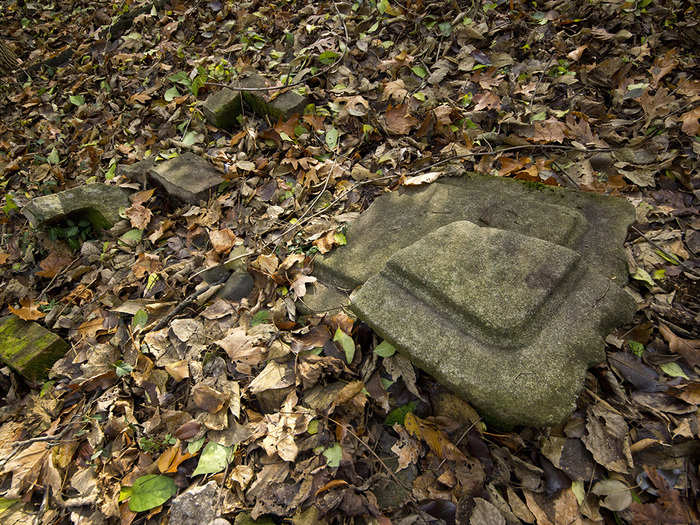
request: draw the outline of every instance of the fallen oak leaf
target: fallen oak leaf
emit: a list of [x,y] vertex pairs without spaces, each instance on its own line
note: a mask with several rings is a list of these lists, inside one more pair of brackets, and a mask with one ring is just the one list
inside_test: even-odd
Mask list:
[[39,308],[44,305],[49,304],[45,302],[35,303],[29,298],[26,297],[20,300],[21,308],[14,308],[10,305],[8,307],[11,313],[26,321],[33,321],[45,317],[46,313],[40,311]]
[[449,439],[446,434],[430,423],[409,412],[404,419],[404,426],[409,434],[424,441],[435,455],[442,459],[457,460],[466,460],[465,456]]

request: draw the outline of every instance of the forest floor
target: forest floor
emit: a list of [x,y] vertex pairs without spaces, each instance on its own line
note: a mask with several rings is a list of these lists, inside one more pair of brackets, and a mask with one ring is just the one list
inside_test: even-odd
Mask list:
[[[70,352],[53,367],[48,382],[30,387],[7,368],[0,369],[0,522],[40,524],[167,523],[180,493],[212,480],[222,490],[198,493],[208,510],[240,524],[249,519],[299,523],[698,524],[700,367],[698,165],[700,121],[698,4],[680,0],[507,2],[406,1],[98,1],[24,2],[0,0],[0,35],[21,60],[21,68],[2,77],[0,95],[0,316],[11,313],[42,323],[70,343]],[[315,256],[345,242],[344,227],[379,194],[466,171],[541,182],[627,198],[638,212],[626,242],[631,290],[640,305],[634,321],[607,338],[607,361],[589,370],[576,412],[559,427],[500,431],[482,423],[465,402],[452,398],[420,371],[387,365],[392,359],[366,325],[344,314],[301,316],[293,300],[303,298]],[[123,222],[110,231],[94,233],[88,225],[59,225],[48,231],[32,229],[20,211],[31,198],[91,182],[108,182],[137,192]],[[207,125],[199,108],[208,95],[251,69],[310,98],[305,114],[280,122],[245,113],[231,134]],[[165,159],[189,150],[211,161],[228,180],[206,205],[185,205],[126,176],[121,168],[148,157]],[[256,286],[249,298],[236,303],[201,294],[160,330],[157,321],[201,287],[202,269],[226,260],[241,245]]]

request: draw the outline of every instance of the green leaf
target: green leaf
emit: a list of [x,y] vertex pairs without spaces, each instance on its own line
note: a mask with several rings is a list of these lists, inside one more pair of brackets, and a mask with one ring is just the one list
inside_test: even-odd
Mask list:
[[252,317],[251,321],[250,326],[253,327],[260,324],[270,323],[272,319],[272,313],[268,310],[260,310]]
[[643,354],[645,349],[644,345],[636,341],[631,340],[627,342],[629,347],[633,354],[637,356],[637,357],[641,357]]
[[341,346],[345,353],[347,363],[351,363],[354,357],[355,353],[355,345],[353,339],[339,328],[337,328],[333,340],[335,342],[339,342]]
[[166,102],[170,102],[171,101],[175,98],[180,96],[180,94],[176,86],[172,86],[172,87],[165,91],[164,98]]
[[132,366],[120,360],[115,363],[116,372],[118,377],[123,377],[129,375],[133,370]]
[[381,14],[385,14],[388,8],[389,8],[389,4],[388,0],[380,0],[377,4],[377,9]]
[[540,112],[535,114],[530,117],[530,122],[541,121],[545,120],[547,115],[547,111],[542,111]]
[[204,444],[205,440],[206,440],[206,436],[204,436],[196,440],[194,440],[188,443],[187,449],[190,454],[194,454],[200,450]]
[[195,131],[189,131],[185,136],[182,141],[182,143],[188,146],[201,142],[203,142],[204,137],[202,134]]
[[139,309],[135,314],[132,320],[132,326],[136,328],[139,327],[143,327],[147,324],[148,320],[148,314],[144,309]]
[[425,78],[427,75],[427,71],[421,66],[413,66],[411,69],[412,72],[421,78]]
[[633,279],[639,280],[646,283],[651,287],[656,286],[654,281],[647,271],[642,268],[638,268],[632,276]]
[[422,102],[424,102],[426,99],[426,95],[422,92],[417,92],[413,94],[413,97]]
[[584,482],[580,480],[572,481],[571,489],[575,496],[579,505],[581,505],[585,499],[586,495],[586,490],[584,484]]
[[450,36],[450,35],[452,31],[452,27],[450,23],[448,22],[445,22],[438,24],[438,28],[442,34],[442,35],[446,37]]
[[324,65],[329,65],[333,63],[340,55],[333,51],[325,51],[319,55],[319,62]]
[[21,499],[17,498],[6,498],[2,497],[1,499],[0,497],[0,514],[1,514],[5,511],[11,507]]
[[660,365],[661,370],[666,374],[672,377],[681,377],[685,379],[689,379],[688,377],[681,368],[676,362],[663,363],[665,364]]
[[60,158],[58,153],[55,147],[53,147],[47,158],[47,160],[50,164],[55,165],[59,164],[60,162]]
[[177,491],[177,487],[173,479],[167,476],[151,474],[136,478],[132,487],[123,487],[120,496],[120,500],[130,498],[129,503],[129,509],[133,512],[143,512],[158,507],[170,499]]
[[13,211],[19,208],[19,207],[15,202],[13,197],[11,194],[7,193],[5,196],[5,203],[2,208],[3,212],[7,215],[8,215]]
[[69,98],[70,102],[76,106],[80,106],[84,104],[85,102],[84,97],[81,95],[70,95]]
[[389,343],[387,341],[383,341],[374,349],[374,353],[381,357],[391,357],[396,351],[394,347]]
[[328,466],[332,468],[339,467],[342,456],[342,448],[337,442],[335,444],[327,448],[323,451],[323,455],[325,456]]
[[318,433],[319,425],[319,421],[315,419],[310,421],[308,426],[307,429],[307,433],[311,435],[314,435]]
[[339,135],[338,129],[331,127],[326,133],[325,138],[325,142],[329,149],[333,150],[337,147]]
[[140,242],[143,234],[142,230],[136,229],[131,229],[122,235],[119,239],[123,244],[130,246],[134,246]]
[[106,173],[105,174],[105,180],[109,180],[113,178],[114,178],[116,171],[117,163],[116,159],[112,159],[112,160]]
[[209,442],[204,448],[200,456],[198,464],[192,476],[203,474],[211,474],[220,472],[224,470],[228,464],[228,459],[231,449],[214,442]]
[[335,241],[339,246],[343,246],[347,244],[347,240],[345,235],[343,233],[339,232],[335,232],[334,237]]
[[183,85],[188,87],[192,84],[187,74],[183,71],[179,71],[167,77],[169,81]]
[[395,409],[390,412],[387,416],[385,420],[385,425],[392,426],[397,423],[402,424],[404,423],[405,416],[409,413],[414,411],[417,405],[416,401],[412,401]]

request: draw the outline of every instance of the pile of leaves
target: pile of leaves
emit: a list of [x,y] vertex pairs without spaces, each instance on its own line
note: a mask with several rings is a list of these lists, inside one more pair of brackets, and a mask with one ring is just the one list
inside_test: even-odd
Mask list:
[[[47,382],[32,389],[6,368],[0,371],[0,519],[5,523],[166,523],[174,496],[212,479],[219,486],[215,512],[229,519],[343,523],[698,523],[700,386],[698,165],[700,118],[698,5],[682,0],[567,2],[473,1],[213,1],[32,2],[1,0],[3,38],[23,63],[0,87],[0,206],[0,310],[42,323],[72,343],[68,355],[55,365]],[[590,370],[576,412],[558,428],[491,429],[468,404],[443,390],[362,323],[343,313],[303,315],[298,309],[311,282],[314,256],[345,243],[344,228],[381,193],[462,173],[466,170],[620,196],[634,203],[638,216],[625,246],[639,310],[634,323],[607,337],[608,361]],[[29,199],[92,181],[106,181],[134,191],[123,221],[105,233],[78,222],[43,231],[32,230],[20,212]],[[252,69],[266,76],[275,90],[296,89],[311,100],[303,115],[276,121],[244,112],[232,133],[208,126],[199,108],[208,95]],[[129,176],[128,166],[145,158],[168,159],[188,150],[215,163],[227,180],[207,204],[185,205]],[[217,299],[202,270],[227,261],[244,266],[255,278],[254,292],[239,302]]]

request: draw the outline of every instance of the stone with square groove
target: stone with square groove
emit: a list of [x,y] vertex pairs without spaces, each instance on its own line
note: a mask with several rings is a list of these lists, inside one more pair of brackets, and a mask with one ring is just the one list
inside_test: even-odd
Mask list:
[[453,391],[473,404],[488,421],[504,427],[524,424],[540,426],[559,423],[573,410],[587,367],[603,359],[604,338],[610,330],[629,321],[637,307],[622,288],[628,279],[623,246],[628,226],[635,219],[633,206],[621,199],[499,178],[472,175],[446,179],[420,188],[406,188],[380,196],[346,231],[347,245],[317,260],[314,272],[320,281],[302,298],[308,311],[327,311],[347,306],[415,363]]

